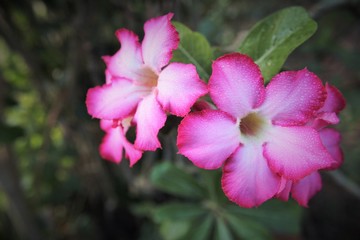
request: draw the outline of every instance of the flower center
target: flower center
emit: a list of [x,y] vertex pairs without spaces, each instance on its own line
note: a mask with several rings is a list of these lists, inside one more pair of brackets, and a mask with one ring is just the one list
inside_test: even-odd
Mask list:
[[266,121],[260,116],[256,113],[251,113],[249,114],[240,120],[240,128],[241,134],[245,135],[246,136],[254,136],[259,134],[264,128],[266,124]]
[[157,86],[158,80],[158,74],[154,72],[151,68],[147,66],[143,66],[140,71],[137,72],[138,76],[137,83],[140,85],[149,87],[153,87]]

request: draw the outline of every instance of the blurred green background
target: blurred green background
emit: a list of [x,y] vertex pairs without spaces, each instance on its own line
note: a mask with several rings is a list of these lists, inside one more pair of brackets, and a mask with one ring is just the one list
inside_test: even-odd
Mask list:
[[[188,239],[360,239],[360,149],[359,145],[360,127],[360,1],[322,0],[267,1],[255,0],[151,0],[117,0],[101,1],[79,0],[0,0],[0,239]],[[175,13],[174,19],[205,35],[211,44],[229,51],[235,51],[248,31],[257,21],[279,9],[295,5],[304,7],[319,25],[315,35],[292,53],[282,69],[300,69],[307,67],[323,80],[336,86],[343,92],[348,106],[341,114],[341,123],[338,127],[342,133],[345,162],[338,172],[323,174],[323,189],[310,202],[308,209],[301,208],[294,202],[271,201],[256,209],[242,209],[228,202],[220,188],[219,171],[200,171],[192,166],[189,161],[176,154],[175,136],[179,118],[169,118],[160,134],[163,150],[145,153],[142,160],[131,169],[126,159],[118,165],[104,161],[99,157],[98,146],[103,136],[97,121],[88,115],[84,104],[87,89],[104,82],[104,65],[100,56],[114,54],[120,47],[114,35],[115,30],[123,27],[131,29],[142,37],[144,22],[148,19],[171,11]]]

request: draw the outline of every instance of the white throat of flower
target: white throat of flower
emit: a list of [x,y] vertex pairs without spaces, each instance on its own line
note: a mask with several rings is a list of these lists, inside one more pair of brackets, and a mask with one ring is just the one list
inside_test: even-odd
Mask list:
[[136,83],[139,85],[149,87],[156,87],[158,83],[158,75],[154,70],[149,67],[145,65],[137,72],[138,78],[136,79]]
[[251,142],[255,141],[256,142],[260,141],[262,142],[264,141],[270,126],[271,126],[271,122],[266,118],[257,112],[251,112],[244,117],[240,119],[240,117],[237,121],[238,126],[240,131],[240,134],[241,142],[247,142],[251,141]]

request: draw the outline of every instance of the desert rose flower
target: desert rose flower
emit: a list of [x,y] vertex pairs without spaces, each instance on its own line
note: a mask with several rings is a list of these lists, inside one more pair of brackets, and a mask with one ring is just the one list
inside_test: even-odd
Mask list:
[[91,116],[104,120],[117,121],[132,116],[136,127],[136,136],[134,147],[140,151],[154,150],[160,147],[160,143],[157,137],[159,131],[165,124],[167,113],[183,116],[189,112],[191,107],[199,97],[207,93],[207,87],[197,74],[195,66],[191,64],[175,63],[169,63],[172,56],[172,51],[178,47],[179,41],[178,33],[170,21],[174,14],[170,13],[166,15],[148,20],[144,26],[145,35],[141,45],[137,36],[132,31],[125,29],[120,29],[115,33],[121,45],[120,50],[112,56],[104,57],[107,67],[106,71],[107,81],[105,85],[89,89],[86,101],[88,111]]
[[326,99],[326,91],[320,79],[314,74],[305,69],[298,71],[286,71],[275,76],[265,88],[262,76],[258,66],[247,56],[237,53],[222,56],[213,62],[212,73],[209,82],[209,94],[219,110],[207,110],[191,113],[183,119],[178,130],[178,144],[179,152],[191,160],[196,166],[206,169],[215,169],[223,166],[222,187],[227,197],[239,205],[245,207],[254,207],[275,196],[284,189],[287,181],[298,182],[307,178],[317,178],[317,171],[333,166],[336,162],[323,143],[318,130],[307,124],[317,116],[318,110],[322,108]]

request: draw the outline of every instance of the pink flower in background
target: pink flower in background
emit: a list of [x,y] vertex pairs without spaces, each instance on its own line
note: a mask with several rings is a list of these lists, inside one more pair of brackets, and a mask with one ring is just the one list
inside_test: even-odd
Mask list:
[[[157,137],[158,132],[165,124],[167,112],[179,116],[184,116],[189,112],[191,107],[199,97],[207,93],[207,88],[197,74],[195,66],[191,64],[175,63],[169,63],[172,56],[172,51],[178,47],[179,41],[179,36],[170,20],[174,14],[169,14],[148,20],[144,26],[145,37],[140,45],[138,36],[126,29],[120,29],[115,33],[121,45],[120,50],[112,56],[103,57],[107,65],[106,74],[106,84],[90,89],[87,94],[86,104],[89,114],[95,118],[121,122],[128,117],[133,115],[133,121],[136,126],[136,136],[134,147],[139,151],[154,150],[160,147],[160,143]],[[124,136],[125,129],[120,126],[106,129],[107,136],[103,143],[103,153],[108,152],[114,160],[120,157],[109,150],[111,145],[115,147],[124,146],[128,154],[133,150],[127,150],[124,141],[120,141],[120,136]],[[136,162],[137,154],[131,158]]]
[[[178,132],[178,144],[179,152],[189,158],[196,166],[206,169],[216,169],[223,165],[222,188],[229,199],[244,207],[254,207],[279,194],[286,188],[288,181],[292,181],[293,195],[298,200],[305,202],[308,197],[303,186],[308,182],[318,183],[318,170],[332,167],[339,161],[333,157],[331,151],[336,148],[328,149],[317,129],[310,125],[316,120],[325,119],[322,114],[328,110],[321,111],[328,103],[330,108],[334,103],[326,101],[326,90],[321,81],[318,77],[306,69],[298,71],[286,71],[275,76],[265,88],[259,67],[247,56],[237,53],[232,53],[219,58],[213,63],[213,71],[209,81],[209,93],[218,110],[207,109],[199,112],[191,113],[182,120]],[[309,196],[321,186],[321,183],[309,185],[313,188],[308,190]],[[331,143],[338,147],[338,142]]]

